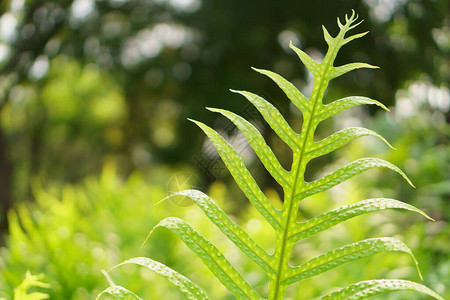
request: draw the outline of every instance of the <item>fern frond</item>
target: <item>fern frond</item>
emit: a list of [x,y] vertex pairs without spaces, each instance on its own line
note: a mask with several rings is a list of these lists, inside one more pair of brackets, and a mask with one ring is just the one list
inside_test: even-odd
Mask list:
[[358,34],[356,34],[352,36],[348,37],[344,39],[344,43],[346,44],[355,39],[361,38],[362,37],[369,33],[368,31]]
[[281,165],[259,131],[249,122],[243,118],[231,112],[225,110],[219,109],[207,108],[211,111],[220,113],[234,123],[239,130],[243,133],[250,145],[265,167],[272,177],[283,186],[287,186],[289,184],[286,180],[288,173]]
[[[141,266],[154,272],[163,277],[173,284],[188,300],[210,300],[208,298],[201,288],[187,278],[163,264],[146,257],[137,257],[125,261],[113,267],[113,269],[126,264],[133,264]],[[113,296],[117,299],[132,300],[143,300],[132,292],[121,286],[112,285],[99,294],[97,298],[98,299],[105,294],[109,294]]]
[[231,220],[225,212],[223,212],[213,200],[205,194],[197,190],[184,190],[171,195],[168,197],[179,196],[184,196],[188,197],[196,203],[210,220],[245,254],[267,273],[274,273],[274,264],[273,257],[269,256],[266,251],[259,246],[245,231]]
[[320,64],[315,61],[307,54],[303,51],[293,45],[292,42],[290,42],[289,47],[294,50],[300,59],[310,72],[314,75],[315,75],[319,74]]
[[267,70],[252,68],[254,70],[262,74],[267,76],[275,82],[279,86],[294,105],[304,113],[309,113],[311,108],[310,107],[309,99],[300,92],[292,83],[288,81],[278,74]]
[[318,111],[317,116],[318,122],[321,122],[347,109],[354,107],[358,105],[376,105],[382,108],[387,111],[389,111],[389,109],[381,103],[375,100],[365,97],[355,96],[351,96],[353,97],[348,97],[333,101],[333,102],[327,105],[324,105],[320,111]]
[[257,292],[251,287],[224,256],[215,246],[183,220],[174,217],[170,217],[162,220],[154,227],[152,231],[159,227],[164,227],[170,230],[181,238],[186,245],[202,259],[202,260],[227,289],[231,292],[239,299],[261,299]]
[[[209,299],[201,288],[187,278],[175,271],[165,265],[151,259],[144,257],[137,257],[125,261],[113,268],[116,268],[122,265],[131,264],[139,265],[152,271],[163,277],[173,284],[187,299],[209,300]],[[119,289],[123,291],[123,288]],[[127,293],[130,291],[126,291]]]
[[415,187],[404,172],[394,165],[384,160],[376,158],[366,157],[368,158],[359,159],[342,167],[320,179],[312,182],[306,182],[295,197],[299,199],[303,199],[307,197],[327,190],[347,180],[368,170],[381,167],[389,169],[398,173],[413,187]]
[[333,69],[328,76],[329,76],[329,79],[333,79],[341,76],[351,71],[359,69],[364,68],[376,69],[380,67],[376,66],[375,66],[365,63],[351,63],[338,67],[334,67]]
[[[366,257],[372,256],[382,252],[403,252],[409,254],[412,258],[417,266],[418,264],[416,259],[405,243],[393,238],[374,238],[364,240],[333,250],[314,258],[298,267],[292,268],[284,274],[283,284],[284,283],[288,285],[307,278],[318,275],[344,264]],[[418,266],[417,268],[420,278],[421,276]]]
[[[121,286],[111,286],[106,289],[99,294],[96,299],[98,299],[102,296],[108,294],[112,296],[116,299],[123,300],[143,300],[143,299],[127,289]],[[187,298],[190,299],[201,299],[199,298]]]
[[381,280],[375,280],[363,281],[349,286],[341,290],[332,293],[328,295],[321,298],[323,300],[354,300],[365,299],[368,297],[381,294],[388,292],[405,290],[414,291],[424,294],[439,300],[445,300],[445,299],[430,289],[420,284],[411,281],[403,280],[399,280],[393,279],[391,280],[383,279]]
[[322,140],[315,143],[305,154],[314,158],[327,154],[333,151],[342,147],[348,143],[360,137],[367,136],[374,136],[380,139],[388,145],[392,149],[394,149],[383,137],[375,132],[365,128],[357,127],[350,128],[344,129]]
[[328,45],[329,46],[333,44],[333,40],[334,40],[329,33],[325,26],[322,25],[322,26],[324,37],[325,40]]
[[238,91],[232,90],[232,92],[238,93],[246,97],[248,101],[252,103],[258,110],[269,125],[282,140],[291,148],[297,148],[299,145],[299,141],[297,133],[292,129],[288,123],[277,109],[271,104],[261,97],[255,94],[249,92],[243,91]]
[[[239,115],[226,110],[209,108],[210,111],[219,113],[228,119],[241,131],[267,171],[283,189],[283,205],[281,210],[277,210],[262,191],[236,151],[217,131],[200,122],[191,120],[200,127],[211,141],[239,187],[250,202],[274,229],[276,234],[274,254],[270,255],[241,228],[230,219],[211,198],[197,190],[186,190],[175,194],[189,197],[222,232],[238,248],[264,271],[269,279],[268,300],[282,300],[288,286],[304,279],[321,274],[338,266],[383,252],[402,252],[411,256],[417,268],[417,262],[409,248],[399,240],[385,237],[366,239],[324,253],[296,267],[290,267],[289,261],[294,245],[301,240],[330,228],[351,218],[371,212],[387,209],[402,209],[418,213],[430,219],[425,213],[411,205],[393,199],[379,198],[365,200],[330,211],[301,223],[296,222],[301,201],[312,195],[323,192],[365,171],[376,168],[387,168],[401,175],[409,184],[413,185],[404,172],[394,165],[382,159],[368,157],[356,160],[315,181],[307,182],[304,177],[307,165],[311,160],[336,150],[359,137],[374,136],[393,148],[380,134],[365,128],[346,128],[314,143],[315,129],[323,121],[349,108],[359,105],[376,105],[388,111],[382,103],[366,97],[356,96],[342,98],[325,105],[322,101],[330,80],[360,68],[379,68],[366,63],[352,63],[335,67],[334,62],[340,48],[353,40],[363,37],[367,32],[347,36],[348,32],[358,26],[357,16],[353,10],[350,16],[346,15],[344,24],[337,18],[339,33],[333,38],[323,26],[324,38],[329,47],[322,62],[316,62],[305,52],[290,44],[290,46],[314,77],[314,86],[310,98],[306,97],[291,83],[281,76],[271,71],[253,68],[257,72],[267,76],[285,93],[287,97],[303,114],[303,125],[300,133],[296,133],[275,106],[256,94],[245,91],[230,90],[245,97],[258,110],[272,130],[293,152],[292,164],[289,170],[284,169],[258,129]],[[191,250],[198,255],[225,287],[238,299],[263,299],[244,279],[216,247],[187,223],[177,218],[165,218],[154,228],[165,227],[180,237]],[[400,290],[414,290],[442,300],[440,296],[420,284],[402,280],[373,280],[360,282],[326,296],[321,299],[360,299],[386,292]],[[206,295],[194,284],[178,273],[153,261],[136,258],[132,263],[141,263],[171,281],[188,299],[206,299]],[[198,293],[197,298],[185,291],[185,287]],[[109,291],[125,292],[118,286]]]
[[413,206],[397,200],[385,198],[376,198],[374,199],[369,199],[348,205],[339,208],[322,214],[307,221],[300,223],[296,223],[289,237],[290,240],[295,243],[299,241],[343,222],[351,218],[372,212],[388,209],[400,209],[407,210],[418,213],[427,218],[433,221],[427,214]]
[[219,154],[240,188],[252,204],[271,225],[276,229],[282,228],[282,224],[280,212],[274,207],[270,201],[261,190],[252,176],[244,164],[241,158],[229,143],[215,131],[201,122],[193,121],[195,123],[204,131],[218,151]]

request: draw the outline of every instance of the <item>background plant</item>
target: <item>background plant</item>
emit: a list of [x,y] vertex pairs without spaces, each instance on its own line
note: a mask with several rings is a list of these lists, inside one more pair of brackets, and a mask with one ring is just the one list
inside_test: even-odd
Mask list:
[[[346,220],[369,212],[391,208],[399,208],[425,214],[413,206],[388,198],[369,199],[338,208],[303,222],[297,223],[298,206],[303,199],[329,189],[364,171],[379,167],[388,168],[398,173],[412,186],[411,182],[399,168],[384,160],[373,158],[365,158],[354,161],[339,169],[314,181],[305,181],[306,166],[312,159],[329,153],[362,136],[376,136],[388,144],[385,139],[376,133],[364,128],[347,128],[319,141],[314,142],[315,130],[321,122],[349,108],[363,104],[374,104],[386,109],[381,103],[366,97],[346,97],[324,105],[323,100],[326,88],[331,80],[353,70],[376,67],[363,63],[352,63],[337,67],[333,66],[339,49],[350,41],[364,36],[367,32],[346,37],[347,32],[359,25],[354,12],[349,18],[346,14],[344,26],[337,18],[340,31],[336,37],[332,37],[323,26],[324,37],[329,47],[322,62],[318,63],[301,50],[290,45],[314,77],[314,85],[311,96],[307,98],[290,83],[276,73],[255,69],[275,81],[297,108],[302,112],[303,118],[301,133],[296,133],[274,106],[257,95],[248,92],[234,91],[244,96],[256,107],[273,130],[293,152],[292,166],[288,171],[282,167],[258,130],[250,123],[241,117],[226,110],[210,109],[227,117],[241,130],[267,170],[283,189],[284,197],[281,211],[275,208],[259,187],[232,146],[215,131],[202,123],[194,121],[206,134],[215,146],[225,164],[248,199],[277,233],[274,253],[270,255],[236,224],[206,195],[196,190],[188,190],[174,194],[191,198],[220,230],[257,265],[265,272],[270,282],[268,294],[269,299],[283,299],[287,287],[296,282],[318,275],[343,264],[386,251],[409,253],[417,266],[417,262],[407,245],[394,238],[375,238],[364,240],[338,248],[316,257],[296,267],[291,267],[289,261],[293,247],[298,242]],[[170,217],[161,221],[152,231],[159,227],[165,227],[179,236],[203,261],[219,280],[237,299],[261,299],[260,295],[238,272],[215,246],[181,219]],[[361,281],[323,297],[323,299],[358,299],[397,290],[412,290],[426,294],[438,299],[444,299],[425,286],[410,281],[394,279]],[[190,299],[207,299],[206,293],[191,281],[163,264],[148,258],[138,257],[120,264],[137,264],[152,270],[174,284],[180,292]],[[120,286],[113,285],[102,293],[139,299],[134,293]]]
[[[45,289],[50,287],[48,283],[43,282],[43,274],[37,275],[32,275],[28,270],[25,274],[25,277],[22,283],[14,289],[14,294],[12,298],[14,300],[40,300],[49,298],[47,294],[40,292],[35,291],[31,293],[30,289],[35,288]],[[6,300],[6,298],[0,298],[1,300]]]
[[[45,190],[36,183],[34,188],[35,204],[25,203],[19,206],[16,212],[11,212],[10,219],[11,233],[7,241],[7,248],[1,248],[0,271],[1,295],[12,300],[14,289],[22,283],[24,273],[29,269],[33,275],[39,272],[45,274],[45,281],[51,285],[46,291],[51,299],[93,299],[105,283],[101,270],[128,257],[140,247],[143,240],[135,237],[147,234],[144,224],[148,222],[155,222],[166,215],[176,213],[173,206],[152,206],[166,194],[165,186],[149,176],[136,173],[125,182],[117,177],[114,163],[109,162],[104,168],[101,178],[89,178],[82,184],[76,186],[70,185],[49,187]],[[149,251],[158,256],[157,252],[162,251],[169,254],[168,263],[179,255],[174,248],[173,240],[162,235],[157,251],[151,250],[152,244],[141,249],[143,255]],[[161,167],[158,171],[158,179],[168,182],[173,173]],[[131,274],[125,273],[115,279],[129,281],[132,286],[135,270],[130,269]],[[155,285],[151,292],[158,296],[167,295],[163,285]],[[146,180],[152,180],[154,184],[149,184]],[[135,213],[135,208],[143,214]],[[144,289],[142,295],[147,295]],[[144,273],[139,274],[146,277]]]
[[[403,1],[336,0],[332,2],[325,0],[303,3],[295,2],[287,6],[281,2],[268,0],[240,2],[228,1],[218,4],[200,0],[126,1],[62,0],[26,1],[6,0],[0,4],[0,104],[0,174],[3,230],[7,222],[4,217],[14,202],[32,200],[29,182],[38,175],[45,186],[55,182],[76,183],[91,175],[100,173],[106,155],[117,157],[120,175],[125,178],[135,169],[152,169],[154,164],[192,164],[192,158],[199,148],[185,148],[185,144],[197,139],[199,146],[203,137],[193,126],[187,126],[186,116],[190,116],[210,124],[217,118],[202,109],[205,105],[240,111],[242,103],[238,97],[229,97],[225,91],[226,87],[247,86],[278,99],[276,87],[256,79],[252,72],[247,72],[247,65],[265,66],[289,78],[305,91],[308,87],[308,74],[301,68],[294,68],[286,54],[292,54],[285,41],[290,39],[308,53],[324,52],[319,32],[322,19],[330,29],[335,17],[354,8],[366,17],[367,27],[371,28],[371,36],[355,43],[351,51],[344,48],[339,55],[343,62],[356,57],[384,67],[375,73],[359,70],[353,74],[355,81],[336,79],[328,93],[361,93],[383,101],[386,106],[394,106],[396,99],[396,91],[404,88],[409,81],[425,81],[442,90],[442,94],[447,95],[450,70],[447,56],[450,45],[447,38],[450,18],[447,0]],[[93,108],[103,104],[102,113],[116,107],[121,114],[99,119]],[[278,101],[286,115],[292,113],[286,102]],[[260,184],[265,187],[272,184],[270,176],[265,176]],[[442,107],[437,113],[444,114],[449,121],[448,108]],[[66,110],[58,111],[63,103]],[[268,130],[269,139],[275,137]],[[229,179],[225,171],[223,179]],[[206,178],[205,185],[212,183]]]

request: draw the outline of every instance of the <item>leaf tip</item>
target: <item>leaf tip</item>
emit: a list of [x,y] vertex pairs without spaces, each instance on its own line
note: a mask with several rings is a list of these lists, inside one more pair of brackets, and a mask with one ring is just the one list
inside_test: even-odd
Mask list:
[[342,29],[344,27],[341,22],[339,17],[337,17],[337,23],[339,28]]
[[401,171],[400,173],[401,175],[407,182],[412,188],[416,189],[416,187],[405,173]]
[[206,109],[212,112],[219,113],[223,114],[224,110],[223,109],[208,107],[206,107]]
[[289,45],[289,47],[295,51],[296,50],[300,50],[293,44],[292,40],[290,40]]
[[194,123],[199,126],[201,126],[201,124],[204,124],[196,120],[188,118],[189,121]]
[[429,220],[433,222],[435,222],[435,219],[431,217],[427,214],[421,210],[420,209],[420,214]]

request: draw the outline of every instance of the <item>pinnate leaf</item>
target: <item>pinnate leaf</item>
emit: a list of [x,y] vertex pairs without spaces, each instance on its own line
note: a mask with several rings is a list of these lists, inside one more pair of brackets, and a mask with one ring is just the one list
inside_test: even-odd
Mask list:
[[326,154],[338,149],[357,138],[364,136],[373,136],[377,137],[387,144],[391,148],[393,148],[382,136],[375,132],[371,130],[365,128],[357,127],[350,128],[344,129],[324,139],[313,144],[313,145],[305,154],[313,158],[315,158]]
[[338,208],[334,210],[324,213],[305,222],[297,223],[292,234],[288,237],[295,242],[313,235],[319,232],[321,232],[337,224],[339,224],[351,218],[372,212],[387,209],[403,209],[418,213],[427,218],[433,220],[422,211],[415,207],[406,203],[397,200],[385,198],[374,198],[365,200]]
[[111,286],[113,287],[109,287],[103,291],[98,295],[96,299],[99,299],[102,295],[107,294],[108,294],[119,300],[142,300],[142,298],[141,298],[132,292],[121,286]]
[[[318,275],[344,264],[366,257],[372,256],[381,252],[391,251],[392,252],[403,252],[409,254],[413,259],[417,267],[418,264],[410,249],[402,241],[392,238],[372,238],[350,244],[328,252],[312,259],[309,261],[295,268],[290,269],[290,272],[286,272],[284,282],[290,284],[310,277]],[[417,268],[420,277],[421,277],[419,269]]]
[[370,280],[357,283],[351,285],[338,291],[331,293],[328,295],[321,298],[323,300],[339,300],[343,299],[348,300],[354,300],[365,299],[370,296],[379,295],[388,292],[406,290],[415,291],[432,297],[439,300],[445,300],[445,299],[430,289],[423,285],[411,281],[394,279],[382,279],[380,280]]
[[[209,299],[203,291],[195,284],[184,276],[173,270],[165,265],[146,257],[137,257],[125,261],[121,263],[114,267],[115,268],[127,264],[134,264],[142,266],[154,272],[163,277],[172,283],[187,299],[194,300],[205,300]],[[130,293],[135,296],[134,294],[128,291],[121,288],[116,292],[123,292],[127,295]],[[122,299],[128,299],[127,297]],[[130,299],[134,299],[136,298],[128,298]],[[136,299],[140,299],[139,297]]]
[[324,36],[324,38],[326,42],[329,46],[334,44],[333,43],[334,38],[332,37],[331,36],[328,31],[325,27],[325,26],[322,25],[323,32]]
[[300,49],[296,47],[290,41],[289,47],[294,50],[300,59],[311,73],[313,73],[313,75],[317,75],[318,74],[319,64],[310,57],[310,56]]
[[355,39],[361,38],[362,37],[366,35],[367,33],[368,35],[368,31],[365,32],[353,35],[344,39],[343,44],[346,44]]
[[344,74],[357,69],[366,68],[368,68],[375,69],[380,67],[375,66],[365,63],[351,63],[339,67],[335,67],[329,76],[331,80],[332,79],[341,76]]
[[274,106],[267,101],[261,97],[255,94],[249,92],[243,91],[238,91],[232,90],[233,92],[238,93],[242,95],[255,106],[269,125],[275,132],[289,147],[294,149],[299,147],[299,140],[298,136],[281,114]]
[[318,113],[316,117],[321,121],[325,120],[330,117],[335,115],[347,109],[354,107],[358,105],[376,105],[382,108],[387,111],[389,111],[387,107],[378,101],[366,97],[356,96],[347,97],[333,101],[332,103],[323,106],[323,107]]
[[267,76],[275,82],[284,92],[294,105],[298,108],[304,113],[310,112],[310,107],[309,99],[302,94],[293,84],[276,73],[266,70],[254,68],[252,69],[256,71]]
[[296,196],[302,199],[306,197],[329,189],[347,180],[348,179],[360,174],[365,171],[378,167],[382,167],[390,169],[396,172],[402,176],[410,185],[414,187],[414,186],[404,172],[394,165],[384,160],[376,158],[369,158],[362,158],[350,163],[345,166],[318,180],[312,182],[308,182],[305,186],[305,188]]
[[281,165],[275,156],[271,149],[267,144],[259,131],[249,122],[243,118],[227,110],[208,108],[211,111],[220,113],[234,123],[244,135],[252,148],[260,159],[269,173],[271,174],[273,178],[283,186],[288,186],[286,179],[288,173]]
[[240,227],[231,220],[225,212],[223,212],[213,200],[205,194],[197,190],[185,190],[176,193],[168,197],[180,195],[188,197],[194,201],[214,224],[239,248],[252,260],[264,270],[268,273],[274,273],[273,264],[273,258],[267,254],[267,252],[263,249]]
[[248,284],[224,256],[215,246],[183,220],[174,217],[170,217],[162,220],[155,226],[150,234],[158,227],[164,227],[170,230],[180,237],[183,241],[205,264],[214,274],[216,277],[235,297],[245,299],[261,299],[257,292]]
[[219,153],[219,154],[240,188],[252,204],[276,230],[282,228],[280,214],[261,190],[252,176],[245,166],[241,158],[229,143],[215,131],[201,122],[193,121],[195,123],[205,132]]

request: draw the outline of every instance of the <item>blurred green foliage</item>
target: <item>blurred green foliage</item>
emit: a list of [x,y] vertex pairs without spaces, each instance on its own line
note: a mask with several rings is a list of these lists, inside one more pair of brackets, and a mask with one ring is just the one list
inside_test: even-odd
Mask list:
[[[11,102],[1,110],[1,124],[5,132],[14,135],[14,151],[10,153],[11,157],[15,162],[15,170],[19,175],[20,180],[15,181],[14,189],[18,198],[23,199],[28,196],[28,185],[37,174],[42,182],[56,180],[61,182],[72,181],[89,173],[93,167],[99,168],[105,154],[123,146],[123,131],[128,115],[122,90],[112,78],[94,66],[83,67],[77,61],[65,56],[58,56],[52,60],[48,75],[42,83],[43,87],[37,90],[32,84],[23,84],[15,86]],[[57,178],[50,174],[59,174]]]
[[[34,190],[36,203],[23,203],[17,207],[17,212],[10,212],[10,235],[7,243],[8,249],[2,249],[1,272],[1,280],[5,295],[11,297],[12,288],[20,284],[22,275],[28,270],[35,274],[39,269],[45,276],[45,281],[51,284],[49,294],[52,299],[84,299],[93,298],[106,281],[100,270],[107,270],[116,263],[132,253],[146,253],[156,245],[161,253],[172,253],[173,242],[167,237],[163,237],[141,249],[140,246],[148,232],[148,228],[166,211],[170,211],[171,206],[153,205],[165,196],[163,187],[149,183],[140,175],[131,176],[126,183],[118,180],[112,165],[107,165],[104,170],[100,179],[90,178],[81,186],[65,186],[61,189],[55,189],[59,197],[43,191],[37,184]],[[133,276],[125,275],[119,278],[129,278],[131,285],[135,286],[132,281]],[[158,295],[158,289],[152,291]],[[160,254],[158,258],[165,259]]]
[[[36,275],[32,275],[28,270],[25,274],[25,277],[22,283],[18,287],[14,288],[14,293],[13,300],[37,300],[48,299],[48,294],[40,292],[32,292],[30,293],[29,289],[34,288],[38,288],[42,289],[49,288],[50,285],[41,281],[44,276],[43,274]],[[0,299],[5,300],[7,298],[0,298]]]

